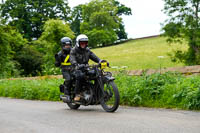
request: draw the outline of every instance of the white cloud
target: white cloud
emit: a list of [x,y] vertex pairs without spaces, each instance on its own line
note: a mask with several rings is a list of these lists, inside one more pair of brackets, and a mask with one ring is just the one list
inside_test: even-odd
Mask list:
[[70,8],[71,7],[72,7],[76,6],[80,4],[84,4],[89,2],[91,0],[68,0]]

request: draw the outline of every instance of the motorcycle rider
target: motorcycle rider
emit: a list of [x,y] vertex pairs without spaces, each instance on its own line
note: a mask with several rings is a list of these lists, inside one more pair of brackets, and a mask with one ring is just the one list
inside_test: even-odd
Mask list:
[[70,53],[72,45],[72,40],[68,37],[63,37],[63,39],[62,37],[60,41],[61,45],[61,49],[63,49],[56,54],[55,55],[55,66],[57,67],[61,67],[63,78],[65,79],[64,84],[60,85],[60,92],[64,93],[65,95],[69,95],[70,91],[69,92],[70,87],[70,83],[71,77],[70,73],[72,69],[72,66],[69,59],[70,57]]
[[88,65],[89,59],[97,63],[100,63],[106,60],[102,60],[95,55],[88,47],[88,42],[89,40],[87,36],[83,34],[80,35],[76,37],[76,43],[75,47],[71,50],[70,55],[70,61],[71,63],[75,69],[74,73],[76,81],[75,86],[75,96],[74,101],[79,101],[80,99],[80,84],[82,77],[83,79],[84,73],[80,70],[86,65]]

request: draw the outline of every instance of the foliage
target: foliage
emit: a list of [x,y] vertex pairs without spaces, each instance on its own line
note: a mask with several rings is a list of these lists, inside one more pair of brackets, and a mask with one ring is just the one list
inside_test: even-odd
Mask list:
[[[131,8],[129,8],[122,4],[116,0],[114,0],[114,3],[115,5],[118,9],[117,14],[118,16],[125,15],[132,15],[132,13]],[[125,27],[122,20],[120,24],[119,25],[119,29],[117,30],[116,31],[117,34],[118,36],[119,41],[121,39],[127,39],[127,33],[125,31]]]
[[46,42],[42,45],[45,45],[43,46],[49,50],[45,52],[51,52],[55,53],[59,51],[61,47],[60,42],[60,40],[61,38],[66,36],[71,38],[73,39],[75,37],[74,34],[67,23],[65,21],[59,20],[52,20],[54,19],[46,21],[44,27],[44,31],[39,39],[40,42]]
[[123,23],[120,23],[119,25],[119,29],[116,30],[116,32],[118,36],[118,40],[124,39],[128,39],[127,34],[125,31],[125,27]]
[[[14,64],[10,64],[9,60],[12,58],[8,55],[11,53],[11,49],[9,45],[9,41],[8,37],[9,37],[6,33],[2,32],[0,32],[0,72],[1,76],[0,74],[1,78],[2,76],[6,75],[5,71],[8,71],[8,74],[10,70],[11,72],[12,67],[13,67],[12,65]],[[11,69],[7,70],[6,70],[9,65],[11,68]],[[0,27],[0,31],[3,31],[3,27]]]
[[[45,74],[55,74],[59,71],[59,69],[55,69],[54,64],[54,55],[61,50],[60,40],[61,38],[66,36],[72,38],[72,39],[75,37],[74,34],[67,23],[61,20],[47,20],[44,26],[44,31],[39,39],[40,40],[38,40],[34,42],[36,46],[43,54],[44,52],[44,62],[45,62],[43,67],[44,67]],[[57,72],[55,73],[54,73],[54,69]],[[53,71],[48,71],[51,70]]]
[[178,51],[175,53],[175,57],[177,57],[180,61],[185,63],[186,64],[191,65],[200,64],[200,37],[200,19],[199,14],[200,10],[200,1],[198,0],[164,0],[165,2],[164,12],[170,17],[165,23],[163,29],[165,31],[164,35],[168,37],[168,41],[171,42],[181,42],[184,40],[188,41],[187,42],[189,47],[188,51],[184,52],[182,51]]
[[49,79],[43,78],[45,79],[31,80],[4,80],[0,81],[0,96],[17,98],[33,100],[46,100],[57,101],[59,100],[59,96],[60,94],[58,86],[62,83],[63,83],[63,79]]
[[70,14],[72,14],[71,18],[72,16],[72,21],[70,25],[70,26],[72,30],[75,34],[77,36],[82,33],[80,31],[80,27],[82,20],[82,5],[79,5],[77,6],[72,9],[72,13]]
[[1,5],[1,15],[6,23],[9,22],[9,24],[16,27],[19,31],[21,33],[25,36],[24,37],[30,40],[33,38],[39,38],[43,30],[42,29],[44,22],[48,20],[49,19],[55,19],[59,18],[65,20],[69,20],[70,7],[68,6],[68,2],[63,0],[36,0],[33,1],[29,0],[7,0],[2,4]]
[[[158,74],[149,75],[149,76],[145,75],[138,77],[133,77],[125,75],[122,73],[115,75],[116,78],[115,83],[117,84],[120,94],[121,99],[120,100],[120,104],[123,105],[136,106],[151,107],[172,108],[185,109],[200,110],[200,76],[185,77],[179,74],[172,73]],[[25,80],[21,79],[11,80],[0,80],[0,96],[7,97],[29,99],[58,101],[60,93],[58,86],[63,83],[63,79],[50,78],[46,77],[42,77],[34,80]]]
[[42,54],[37,51],[33,46],[29,45],[25,45],[18,53],[15,57],[15,58],[20,64],[20,68],[18,68],[22,70],[21,76],[22,75],[29,76],[33,76],[40,75],[42,72],[42,65],[43,63]]
[[121,94],[121,104],[124,105],[138,106],[153,107],[169,108],[190,109],[195,109],[199,110],[200,108],[200,97],[199,93],[200,89],[199,82],[200,84],[199,76],[195,77],[184,77],[178,74],[170,73],[159,75],[161,74],[155,74],[148,76],[144,75],[140,77],[129,77],[125,75],[122,74],[117,76],[116,82]]
[[112,44],[114,40],[115,41],[117,39],[115,35],[116,33],[114,31],[102,30],[104,29],[100,30],[94,29],[90,31],[89,31],[86,33],[89,37],[89,44],[90,42],[89,46],[94,48],[95,47],[102,46],[106,46],[106,44]]
[[[85,5],[80,5],[74,8],[73,7],[72,16],[72,23],[71,25],[72,29],[76,34],[77,35],[81,33],[84,33],[88,35],[90,39],[91,39],[89,43],[90,43],[91,47],[105,46],[111,44],[118,39],[127,39],[127,34],[125,31],[124,25],[122,19],[119,17],[122,15],[131,15],[131,9],[120,3],[116,0],[102,0],[104,1],[98,0],[93,0],[89,3]],[[97,38],[102,38],[100,39],[95,39]]]
[[16,30],[9,26],[5,26],[1,25],[0,28],[0,63],[0,78],[5,77],[16,76],[20,73],[17,69],[17,66],[20,65],[18,62],[16,62],[15,58],[18,53],[26,43],[26,40],[23,39],[21,35]]
[[[80,28],[81,32],[87,35],[91,39],[92,37],[92,40],[89,41],[89,44],[94,47],[98,45],[99,44],[104,46],[112,43],[117,40],[117,36],[115,32],[114,32],[118,27],[118,21],[121,21],[117,15],[116,16],[117,10],[112,1],[111,3],[110,0],[102,0],[104,1],[96,0],[92,0],[91,2],[86,5],[81,6],[84,8],[82,9],[83,15],[83,23],[81,23],[81,27]],[[101,40],[95,39],[93,39],[97,37],[102,35]],[[110,35],[110,39],[106,36]]]

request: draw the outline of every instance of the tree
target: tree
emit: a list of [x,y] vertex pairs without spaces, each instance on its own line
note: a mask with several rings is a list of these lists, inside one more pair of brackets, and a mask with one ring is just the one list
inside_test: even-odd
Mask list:
[[117,36],[118,36],[118,40],[125,39],[129,38],[127,37],[127,33],[125,31],[125,27],[122,21],[119,25],[119,29],[116,30]]
[[[104,46],[107,45],[111,44],[115,41],[117,40],[117,34],[114,32],[118,29],[119,25],[118,22],[121,22],[121,19],[116,15],[117,11],[117,9],[114,5],[113,1],[109,0],[92,0],[91,2],[87,4],[82,6],[82,15],[83,21],[81,24],[81,28],[80,26],[81,33],[88,35],[89,39],[92,39],[89,42],[91,47],[96,47],[100,45]],[[101,38],[101,40],[100,40],[96,38]]]
[[185,39],[189,46],[189,50],[185,52],[180,50],[175,53],[175,57],[180,61],[185,63],[189,65],[200,64],[200,18],[199,14],[200,10],[200,0],[164,0],[165,2],[164,10],[163,10],[169,17],[169,19],[165,21],[163,28],[164,32],[165,32],[164,35],[168,37],[168,42],[181,42]]
[[61,46],[60,41],[61,38],[66,36],[71,38],[73,39],[75,37],[73,32],[70,28],[69,24],[68,24],[65,22],[61,20],[55,20],[51,19],[51,20],[46,21],[44,25],[44,31],[38,41],[38,42],[42,42],[42,44],[44,48],[49,49],[44,51],[48,52],[47,53],[51,52],[55,54],[56,53],[60,50]]
[[36,50],[34,46],[29,44],[30,45],[25,45],[18,53],[15,57],[14,59],[18,62],[20,63],[20,65],[18,69],[22,70],[21,71],[21,75],[30,76],[37,76],[37,75],[42,73],[42,66],[44,62],[43,61],[42,55],[43,57],[43,55]]
[[[114,4],[117,8],[118,9],[117,14],[118,16],[127,15],[132,15],[132,13],[131,8],[127,7],[116,0],[114,0]],[[118,34],[118,38],[119,40],[122,39],[127,39],[127,33],[125,31],[125,27],[123,21],[121,21],[121,23],[119,25],[119,29],[116,30],[117,36]]]
[[72,9],[72,15],[71,13],[72,17],[72,21],[70,26],[72,30],[75,34],[77,37],[80,33],[80,26],[82,22],[82,5],[79,5],[75,7]]
[[[114,40],[108,42],[106,41],[108,43],[113,43],[116,39],[114,39],[114,36],[117,34],[117,39],[123,39],[127,39],[127,34],[125,31],[124,24],[121,17],[119,16],[126,15],[132,15],[131,10],[131,9],[120,3],[116,0],[104,0],[102,1],[98,0],[95,2],[94,0],[90,2],[93,3],[91,5],[90,3],[87,5],[79,5],[73,8],[72,11],[72,17],[71,28],[76,35],[78,35],[81,33],[81,29],[84,30],[84,26],[89,24],[89,23],[88,23],[89,19],[85,20],[84,21],[85,17],[83,18],[83,14],[84,16],[86,16],[87,12],[89,17],[92,14],[90,13],[106,11],[104,12],[110,12],[109,16],[114,18],[115,24],[116,22],[118,26],[114,28],[115,33],[114,34],[113,33],[111,38]],[[112,14],[106,6],[110,6],[115,8]],[[93,31],[91,31],[91,27],[89,30],[91,35],[94,36],[94,32],[98,30],[96,29]],[[104,18],[102,16],[102,19],[105,19],[105,17],[108,18],[106,15]],[[98,45],[95,42],[94,46]],[[92,6],[92,8],[91,8],[87,6]],[[107,33],[105,32],[101,32],[103,34],[103,33]],[[93,38],[92,40],[97,40]],[[83,9],[84,11],[84,15],[83,13]],[[100,23],[102,21],[101,19]],[[91,24],[93,24],[94,23],[90,23]],[[101,33],[100,32],[98,33],[97,34]],[[99,3],[103,3],[101,4]],[[115,14],[114,12],[115,10]],[[102,15],[104,15],[103,13]],[[94,28],[96,28],[95,26]],[[105,35],[101,35],[103,36]],[[104,6],[103,4],[104,3]],[[93,8],[95,9],[92,9]],[[99,22],[99,19],[98,20]],[[87,24],[86,23],[87,21]]]
[[0,60],[0,77],[9,77],[11,76],[20,74],[18,70],[17,70],[20,65],[15,58],[18,53],[18,51],[20,51],[26,43],[26,40],[24,40],[21,34],[17,32],[14,28],[10,27],[11,26],[0,25]]
[[61,47],[60,40],[62,37],[66,37],[66,36],[71,38],[72,39],[75,37],[73,32],[70,28],[69,24],[61,20],[49,20],[45,22],[44,27],[44,31],[39,39],[33,43],[36,45],[40,52],[44,54],[44,64],[43,68],[47,73],[45,74],[54,74],[52,70],[51,72],[50,69],[54,68],[54,55],[58,52],[60,51]]
[[115,41],[117,39],[116,34],[114,31],[102,30],[93,29],[93,30],[87,32],[87,34],[89,37],[89,44],[90,42],[89,46],[94,48],[97,47],[101,46],[105,46],[109,44],[112,44],[114,40]]
[[[0,35],[0,78],[5,77],[3,76],[7,76],[6,69],[8,66],[13,66],[13,65],[9,63],[11,62],[9,62],[11,58],[10,53],[11,53],[11,49],[9,45],[9,41],[8,38],[9,36],[5,33],[1,31],[5,31],[4,30],[3,28],[5,27],[0,26],[0,32],[1,30]],[[10,68],[9,71],[11,71]]]
[[69,20],[70,7],[68,6],[68,2],[64,0],[33,0],[35,1],[27,0],[7,0],[2,4],[1,5],[1,15],[6,23],[9,23],[9,25],[14,26],[19,30],[19,32],[23,34],[25,38],[31,40],[34,38],[39,38],[43,30],[42,29],[44,22],[50,19],[53,19],[57,18],[65,20]]

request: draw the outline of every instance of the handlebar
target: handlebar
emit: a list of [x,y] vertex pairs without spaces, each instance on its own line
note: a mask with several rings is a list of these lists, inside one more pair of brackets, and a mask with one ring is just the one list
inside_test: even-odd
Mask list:
[[88,65],[88,67],[98,67],[102,69],[104,69],[108,67],[110,67],[108,62],[101,62],[103,63],[99,63],[95,65]]
[[79,69],[86,68],[91,68],[98,67],[102,69],[104,69],[111,66],[109,66],[109,63],[105,62],[103,62],[101,63],[89,65],[87,64],[83,64],[79,65]]

